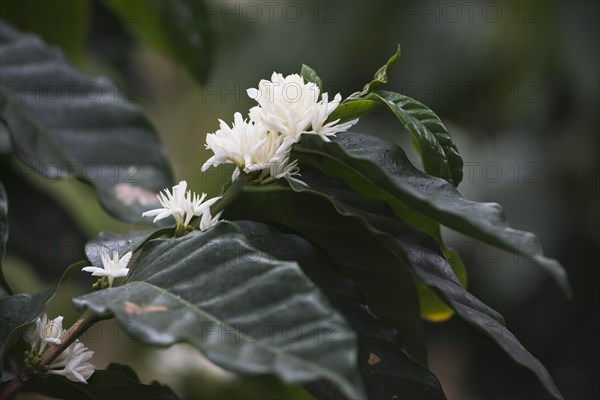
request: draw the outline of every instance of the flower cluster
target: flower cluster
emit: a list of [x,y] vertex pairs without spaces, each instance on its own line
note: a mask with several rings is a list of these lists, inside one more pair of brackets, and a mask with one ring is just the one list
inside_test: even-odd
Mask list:
[[299,141],[302,134],[316,134],[329,141],[328,137],[347,130],[359,120],[355,120],[340,124],[338,120],[325,123],[342,100],[339,93],[330,102],[327,92],[321,95],[319,87],[313,82],[305,83],[301,75],[293,74],[285,77],[281,74],[273,73],[270,81],[261,79],[257,88],[248,88],[248,95],[259,104],[249,110],[249,120],[243,118],[240,113],[235,113],[231,127],[220,119],[220,129],[206,136],[206,148],[212,150],[214,154],[203,166],[202,171],[221,164],[232,163],[237,166],[232,179],[236,180],[241,171],[247,174],[257,173],[253,180],[264,184],[283,177],[291,177],[299,173],[296,161],[290,162],[289,157],[291,146]]
[[61,337],[65,331],[62,327],[63,316],[59,316],[53,320],[49,320],[45,312],[39,318],[24,331],[23,336],[23,340],[31,344],[31,351],[26,351],[26,367],[31,371],[35,373],[45,373],[61,375],[74,382],[87,383],[87,379],[94,373],[95,369],[93,365],[87,361],[93,356],[93,351],[91,351],[82,343],[77,339],[61,353],[60,353],[56,359],[46,366],[41,364],[41,353],[45,350],[47,346],[55,346],[61,344]]
[[207,195],[204,193],[200,196],[188,190],[186,181],[181,181],[178,185],[174,186],[170,192],[168,189],[158,195],[159,201],[163,208],[143,212],[142,216],[154,217],[155,222],[173,215],[175,219],[177,226],[187,228],[194,216],[200,217],[200,224],[199,226],[201,231],[208,229],[218,222],[221,212],[213,217],[211,214],[210,207],[221,198],[215,197],[205,201]]

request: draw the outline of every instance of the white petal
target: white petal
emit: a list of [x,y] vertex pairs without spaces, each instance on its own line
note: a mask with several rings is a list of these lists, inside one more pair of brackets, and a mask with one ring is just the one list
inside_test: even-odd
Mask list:
[[129,262],[132,256],[132,252],[128,252],[122,257],[121,257],[120,261],[119,261],[121,265],[126,266]]
[[127,276],[128,272],[129,272],[129,268],[124,268],[117,270],[110,273],[110,276],[114,278],[123,277]]
[[247,91],[248,97],[254,100],[258,100],[260,96],[260,95],[259,91],[255,88],[251,88],[247,89]]
[[156,222],[163,219],[178,213],[183,213],[183,210],[179,209],[175,210],[166,210],[157,215],[153,222]]
[[200,216],[202,214],[220,199],[221,199],[221,196],[207,200],[199,206],[194,209],[194,213],[196,216]]
[[49,337],[44,339],[45,342],[54,344],[58,345],[61,344],[61,340],[59,338]]
[[164,208],[159,208],[161,209],[155,209],[143,212],[142,216],[145,217],[151,217],[159,214],[165,210]]
[[91,266],[86,267],[82,268],[82,271],[88,272],[92,273],[98,271],[106,271],[102,268],[95,267]]

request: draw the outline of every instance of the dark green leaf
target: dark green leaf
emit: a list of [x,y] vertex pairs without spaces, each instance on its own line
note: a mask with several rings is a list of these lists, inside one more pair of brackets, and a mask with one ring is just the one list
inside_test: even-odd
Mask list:
[[208,73],[213,53],[213,28],[210,23],[211,19],[205,1],[198,0],[108,0],[107,4],[113,9],[115,13],[132,32],[155,48],[174,58],[183,65],[196,80],[201,83],[205,81]]
[[91,264],[98,266],[102,265],[100,258],[101,251],[107,251],[110,255],[116,250],[121,256],[130,251],[134,252],[141,248],[144,244],[153,239],[165,235],[172,235],[174,231],[175,227],[169,227],[146,231],[132,231],[125,235],[114,234],[109,232],[100,232],[97,238],[86,243],[85,248],[86,255]]
[[137,382],[141,382],[138,375],[137,374],[134,369],[129,366],[122,364],[114,363],[110,363],[105,369],[110,370],[118,372]]
[[8,207],[7,196],[4,187],[0,181],[0,298],[13,293],[5,279],[2,268],[2,264],[5,257],[7,238],[8,240],[8,217],[7,219]]
[[54,180],[80,178],[95,186],[104,207],[115,216],[128,221],[140,221],[142,212],[157,206],[156,192],[173,184],[165,153],[153,128],[138,106],[127,101],[117,87],[103,77],[95,79],[81,73],[71,66],[58,51],[50,49],[35,36],[21,33],[4,23],[0,23],[0,53],[1,91],[0,114],[9,131],[13,148],[19,158],[39,173]]
[[381,67],[374,75],[373,80],[364,86],[363,90],[350,96],[350,98],[365,96],[366,95],[387,82],[388,76],[389,71],[393,68],[400,56],[400,45],[398,44],[397,50],[395,54],[388,60],[386,64]]
[[117,364],[110,364],[106,370],[97,370],[89,379],[87,384],[73,382],[61,376],[51,375],[46,378],[35,379],[25,387],[25,392],[34,392],[61,399],[104,400],[108,399],[117,400],[176,400],[178,396],[167,386],[155,383],[148,385],[140,383],[134,371],[129,367]]
[[255,374],[273,373],[290,383],[305,383],[322,379],[327,380],[346,396],[352,398],[362,397],[362,387],[356,366],[356,337],[343,319],[329,304],[326,299],[294,263],[275,260],[251,247],[242,232],[231,223],[222,222],[206,232],[196,231],[177,239],[156,239],[146,244],[132,266],[125,285],[82,296],[73,300],[78,309],[86,308],[97,315],[114,315],[123,326],[136,328],[128,333],[143,343],[164,346],[183,341],[193,344],[211,360],[222,367],[238,373]]
[[[369,398],[374,399],[412,398],[429,399],[445,398],[443,391],[436,377],[429,371],[409,356],[404,350],[397,334],[389,325],[376,317],[363,305],[364,300],[358,287],[352,282],[341,275],[331,264],[326,255],[313,245],[299,236],[282,233],[264,224],[247,221],[236,222],[256,248],[282,260],[296,261],[311,280],[317,284],[337,310],[341,311],[350,325],[358,334],[358,343],[359,347],[358,364]],[[319,398],[324,398],[328,388],[314,385],[308,388]]]
[[60,2],[43,0],[29,0],[25,1],[15,0],[3,0],[0,4],[0,14],[5,20],[21,30],[38,34],[49,44],[58,46],[74,61],[79,61],[83,55],[87,29],[90,21],[89,1],[85,0]]
[[[439,243],[443,248],[443,242],[440,232],[440,223],[416,211],[400,201],[380,184],[379,180],[375,178],[370,179],[359,170],[341,161],[327,159],[320,156],[313,158],[312,139],[306,138],[307,145],[302,144],[294,147],[292,159],[299,159],[302,164],[317,167],[332,175],[343,177],[354,190],[364,196],[379,199],[388,203],[399,217],[418,229],[437,239]],[[418,281],[417,285],[420,303],[420,307],[423,318],[434,321],[439,321],[449,318],[452,314],[452,310],[443,302],[425,285]],[[459,278],[461,284],[466,285],[466,271],[458,255],[443,249],[455,273]],[[379,156],[382,160],[389,156],[384,150]]]
[[382,243],[411,269],[420,280],[431,288],[462,318],[478,330],[494,340],[518,363],[534,372],[547,391],[555,398],[562,398],[546,368],[522,346],[517,339],[505,326],[502,316],[465,290],[444,257],[434,238],[406,224],[397,218],[391,209],[375,205],[380,202],[374,199],[370,208],[366,209],[364,202],[341,181],[324,180],[315,174],[316,179],[303,177],[312,189],[290,181],[293,190],[325,199],[335,206],[336,210],[342,215],[358,216],[367,230],[379,238]]
[[[85,254],[83,250],[87,238],[81,227],[81,219],[60,196],[54,196],[49,193],[47,185],[41,184],[38,177],[25,176],[30,172],[12,158],[6,158],[0,161],[0,178],[7,192],[10,209],[8,216],[8,223],[10,227],[10,239],[7,245],[7,255],[12,253],[35,270],[36,276],[52,286],[62,277],[65,267],[85,258]],[[50,248],[55,250],[51,253],[58,256],[46,256]],[[38,251],[31,251],[33,243]],[[51,235],[47,228],[51,226]]]
[[378,187],[387,194],[385,200],[391,204],[408,206],[417,212],[450,228],[496,247],[515,253],[547,270],[565,292],[570,295],[570,288],[566,273],[560,264],[555,260],[544,257],[540,243],[534,234],[528,232],[515,230],[508,226],[501,206],[495,203],[480,203],[467,200],[448,182],[422,173],[412,165],[401,148],[391,143],[371,136],[354,133],[338,134],[338,139],[334,142],[324,143],[320,138],[305,134],[301,144],[294,147],[295,154],[303,155],[301,162],[342,178],[352,185],[370,185]]
[[337,120],[341,123],[360,118],[376,110],[383,108],[383,106],[380,102],[372,100],[361,99],[357,100],[353,100],[341,103],[329,116],[326,122],[328,123]]
[[[449,319],[454,313],[452,309],[443,301],[441,300],[431,288],[419,281],[417,284],[421,313],[422,317],[427,320],[434,322],[441,322]],[[442,252],[445,258],[451,267],[453,272],[456,276],[460,284],[465,288],[467,287],[467,271],[460,257],[456,252],[442,248]]]
[[[400,55],[400,45],[396,53],[375,74],[373,80],[364,87],[362,91],[353,94],[340,106],[332,114],[328,119],[329,122],[339,118],[342,122],[363,116],[377,109],[383,107],[392,113],[410,133],[413,145],[421,156],[424,169],[427,173],[447,180],[457,186],[462,181],[463,173],[463,161],[445,126],[434,112],[423,104],[409,97],[389,91],[377,91],[375,90],[386,83],[388,74],[397,61]],[[375,103],[379,103],[379,107]]]
[[6,353],[16,342],[24,327],[37,319],[43,311],[46,304],[54,295],[54,290],[49,289],[39,293],[29,294],[18,294],[0,298],[0,307],[2,311],[0,319],[1,338],[0,347],[0,365],[2,365]]
[[[295,193],[290,188],[278,187],[274,192],[272,188],[251,187],[246,187],[240,198],[225,210],[224,218],[231,220],[251,219],[285,227],[309,239],[329,256],[337,268],[346,276],[358,284],[365,296],[367,305],[372,309],[374,313],[395,327],[401,335],[402,341],[409,354],[426,366],[427,360],[419,307],[419,301],[413,277],[409,269],[403,266],[400,260],[381,243],[378,238],[365,228],[360,216],[339,212],[328,199],[310,192]],[[367,201],[362,207],[371,207],[371,203]],[[303,179],[309,171],[303,170]]]
[[316,71],[309,66],[304,64],[302,64],[301,73],[301,75],[306,83],[310,83],[310,82],[314,83],[319,87],[320,91],[320,93],[323,93],[323,83],[321,79],[316,72]]
[[396,93],[385,91],[376,91],[368,95],[368,99],[381,102],[385,108],[397,118],[410,133],[413,145],[420,154],[425,172],[431,175],[443,178],[457,186],[463,179],[463,161],[445,126],[436,114],[425,105],[409,97]]
[[3,364],[6,353],[16,342],[27,325],[35,321],[42,313],[46,304],[54,297],[61,284],[68,280],[72,274],[87,265],[87,261],[82,261],[72,265],[66,269],[60,282],[55,289],[49,289],[38,293],[30,294],[17,294],[0,298],[0,308],[2,311],[0,314],[0,368]]

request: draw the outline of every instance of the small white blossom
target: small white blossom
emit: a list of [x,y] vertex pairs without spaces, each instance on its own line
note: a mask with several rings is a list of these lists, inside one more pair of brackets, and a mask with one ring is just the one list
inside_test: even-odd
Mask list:
[[323,93],[322,102],[316,105],[311,122],[311,129],[308,133],[320,135],[324,140],[329,141],[328,136],[333,136],[339,132],[344,132],[357,123],[359,119],[355,119],[338,125],[339,119],[330,122],[325,125],[325,122],[329,116],[337,107],[341,101],[341,96],[339,93],[335,96],[333,102],[328,102],[328,93]]
[[249,97],[257,101],[259,105],[250,109],[250,119],[265,126],[272,133],[279,132],[287,143],[293,144],[300,140],[301,133],[317,134],[327,140],[327,136],[333,136],[338,132],[342,132],[347,130],[359,120],[357,119],[337,126],[338,120],[324,124],[330,114],[337,108],[341,101],[341,96],[338,92],[332,101],[328,101],[328,93],[323,93],[321,102],[319,101],[320,89],[314,82],[305,83],[302,77],[296,73],[286,76],[273,72],[271,81],[263,80],[259,82],[258,89],[252,88],[247,90]]
[[61,343],[61,336],[63,332],[62,325],[63,317],[59,316],[52,320],[48,320],[47,314],[43,313],[35,322],[28,326],[26,330],[23,333],[23,340],[31,344],[33,349],[41,353],[45,348],[47,344],[54,344],[56,345]]
[[228,163],[234,163],[237,167],[232,177],[235,181],[241,170],[248,174],[264,170],[276,172],[270,176],[277,179],[286,175],[290,175],[296,172],[296,165],[289,162],[288,154],[291,144],[286,144],[282,135],[271,132],[262,124],[242,119],[240,112],[234,114],[234,121],[230,127],[220,119],[220,129],[213,133],[208,134],[206,138],[206,147],[215,153],[203,166],[202,172],[213,166]]
[[[55,358],[48,366],[48,373],[53,374],[62,375],[73,382],[87,383],[87,379],[94,373],[94,366],[87,361],[93,356],[93,351],[90,350],[78,340],[76,340]],[[67,331],[62,326],[63,317],[59,316],[52,320],[48,320],[47,314],[43,313],[36,321],[29,326],[23,334],[23,339],[31,345],[36,354],[41,354],[47,346],[53,346],[61,344],[61,337]]]
[[116,251],[113,252],[113,258],[111,259],[109,253],[103,250],[101,254],[101,260],[104,268],[89,266],[82,269],[83,271],[92,273],[92,276],[105,276],[108,278],[109,286],[112,286],[114,278],[126,276],[130,270],[126,267],[132,257],[132,252],[126,253],[123,257],[119,258],[119,253]]
[[193,217],[193,209],[191,213],[189,213],[189,209],[186,210],[186,197],[187,181],[181,181],[178,185],[174,186],[171,191],[164,189],[164,193],[158,193],[158,199],[163,208],[155,209],[147,211],[142,214],[143,217],[150,216],[155,216],[153,223],[170,216],[174,217],[178,225]]
[[220,197],[213,198],[205,201],[207,195],[203,192],[201,196],[188,190],[187,189],[187,181],[181,181],[178,185],[173,187],[171,192],[167,189],[158,195],[161,204],[163,208],[146,211],[141,216],[155,216],[154,222],[172,216],[175,218],[177,225],[181,225],[188,226],[194,216],[201,216],[203,212],[215,203]]
[[87,361],[93,356],[94,352],[89,350],[85,345],[78,340],[77,340],[66,349],[48,366],[50,374],[61,375],[72,381],[87,384],[87,379],[94,373],[95,369],[94,366]]
[[200,220],[199,227],[200,231],[204,231],[214,226],[218,222],[222,212],[220,212],[214,217],[211,216],[211,214],[210,209],[207,209],[202,215]]

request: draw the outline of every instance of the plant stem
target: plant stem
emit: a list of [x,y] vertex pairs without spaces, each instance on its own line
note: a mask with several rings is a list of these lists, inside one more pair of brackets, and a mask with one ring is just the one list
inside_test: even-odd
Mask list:
[[[61,335],[61,343],[55,346],[51,346],[42,353],[41,358],[43,365],[48,365],[55,359],[70,345],[90,327],[101,319],[86,311],[78,321]],[[22,371],[5,386],[0,394],[0,400],[10,400],[31,380],[36,376],[26,371]]]
[[211,208],[211,215],[214,216],[221,212],[228,206],[235,201],[240,194],[243,190],[245,186],[246,182],[241,174],[240,177],[230,185],[224,193],[220,200],[215,203]]

